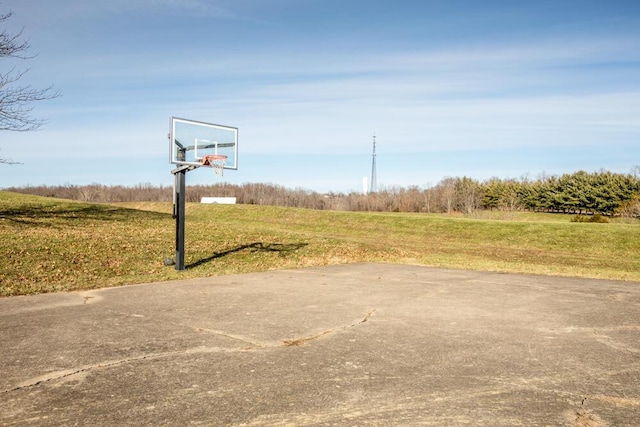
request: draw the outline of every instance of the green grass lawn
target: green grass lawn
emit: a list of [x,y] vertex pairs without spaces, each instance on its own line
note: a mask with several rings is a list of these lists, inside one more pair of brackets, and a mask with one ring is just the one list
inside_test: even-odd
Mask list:
[[93,204],[30,196],[0,191],[0,257],[0,296],[94,288],[126,284],[354,262],[386,262],[493,271],[615,279],[640,281],[640,224],[609,223],[605,224],[571,223],[569,216],[524,213],[506,214],[482,213],[473,218],[424,214],[337,212],[248,205],[187,205],[185,251],[186,271],[180,272],[163,265],[163,259],[175,256],[175,224],[169,203]]

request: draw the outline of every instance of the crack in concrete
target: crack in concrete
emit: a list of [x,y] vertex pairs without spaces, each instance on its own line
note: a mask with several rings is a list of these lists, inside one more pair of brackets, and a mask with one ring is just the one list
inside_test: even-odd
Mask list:
[[569,413],[569,421],[571,421],[575,427],[605,427],[609,425],[608,423],[593,411],[589,409],[580,408],[573,414]]
[[[152,321],[169,325],[194,330],[197,332],[204,332],[239,341],[247,344],[251,347],[259,348],[269,346],[269,344],[257,342],[251,339],[241,335],[228,333],[224,331],[201,327],[190,325],[192,324],[176,322],[168,320],[156,318],[150,318]],[[133,313],[121,312],[112,310],[108,310],[109,312],[126,317],[137,317],[141,318],[146,316]]]
[[[227,333],[223,331],[200,327],[191,327],[198,332],[204,332],[231,339],[239,341],[247,344],[250,346],[246,349],[257,348],[263,348],[273,346],[267,343],[260,343],[252,340],[246,337],[240,335]],[[184,325],[180,324],[180,326],[187,326],[189,325]]]
[[158,359],[177,355],[188,354],[225,353],[229,353],[241,351],[245,351],[245,349],[229,349],[218,347],[197,347],[183,350],[168,352],[150,354],[118,360],[97,363],[90,365],[86,365],[80,368],[56,371],[27,380],[10,389],[3,390],[1,393],[8,393],[21,390],[26,388],[33,387],[49,382],[66,378],[76,375],[82,374],[96,369],[109,368],[116,366],[139,361],[153,359]]
[[102,368],[106,368],[131,362],[159,357],[158,353],[157,354],[148,355],[120,360],[100,363],[92,365],[87,365],[77,369],[72,369],[52,372],[47,374],[30,379],[19,384],[13,388],[1,391],[3,393],[7,393],[21,390],[27,388],[37,386],[44,383],[65,378],[76,375],[96,369]]
[[212,330],[204,328],[194,328],[197,330],[212,333],[240,341],[249,344],[249,347],[234,349],[229,349],[218,347],[199,347],[177,351],[150,354],[118,360],[103,362],[91,365],[87,365],[80,368],[57,371],[36,377],[25,381],[12,388],[4,390],[0,393],[8,393],[22,390],[26,388],[33,387],[49,382],[66,378],[88,372],[96,369],[107,368],[143,360],[156,359],[184,354],[191,354],[247,351],[255,349],[272,348],[287,346],[298,346],[327,334],[333,333],[351,328],[367,322],[375,312],[374,308],[362,319],[352,324],[333,329],[327,330],[313,336],[309,337],[292,340],[285,340],[281,343],[257,343],[242,336],[226,333],[222,331]]
[[310,341],[314,340],[326,335],[349,329],[362,324],[368,321],[377,309],[373,309],[367,313],[364,318],[360,320],[349,325],[343,326],[338,328],[330,329],[324,331],[312,336],[285,340],[282,342],[282,346],[288,347],[295,346],[301,346],[305,344]]

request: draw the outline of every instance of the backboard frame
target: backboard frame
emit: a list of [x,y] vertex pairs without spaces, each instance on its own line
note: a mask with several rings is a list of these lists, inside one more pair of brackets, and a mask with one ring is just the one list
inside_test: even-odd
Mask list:
[[227,156],[227,160],[223,169],[238,170],[238,128],[176,117],[171,117],[169,137],[170,141],[170,163],[180,165],[188,165],[196,167],[202,166],[200,159],[208,154],[222,154]]

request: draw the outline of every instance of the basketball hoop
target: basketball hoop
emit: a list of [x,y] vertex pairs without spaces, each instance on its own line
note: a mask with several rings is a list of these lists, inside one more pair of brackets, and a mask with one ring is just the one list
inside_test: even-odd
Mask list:
[[227,155],[221,155],[215,154],[213,155],[206,155],[200,160],[203,166],[208,166],[212,167],[216,176],[223,176],[224,168],[225,163],[227,159]]

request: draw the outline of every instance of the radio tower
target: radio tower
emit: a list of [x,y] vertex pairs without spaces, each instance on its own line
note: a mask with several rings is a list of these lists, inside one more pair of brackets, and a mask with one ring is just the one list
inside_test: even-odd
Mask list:
[[377,191],[377,187],[376,166],[376,137],[374,133],[373,138],[373,144],[372,165],[371,180],[370,189],[370,193],[373,193]]

